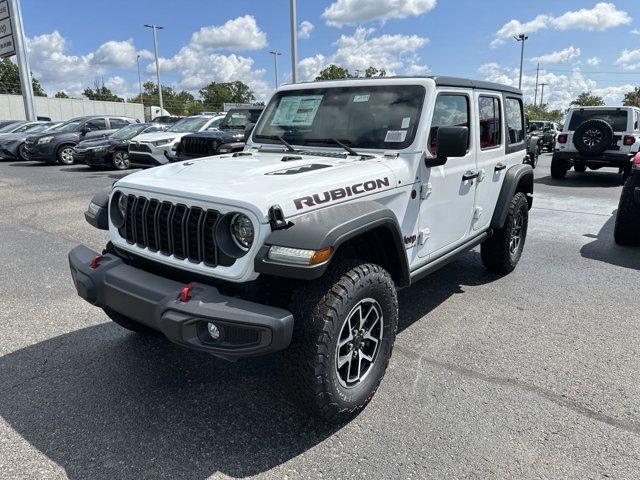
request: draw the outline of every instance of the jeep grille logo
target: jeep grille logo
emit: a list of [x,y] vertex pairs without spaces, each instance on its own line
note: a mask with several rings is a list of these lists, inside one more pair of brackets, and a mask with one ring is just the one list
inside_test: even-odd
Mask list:
[[378,179],[356,184],[342,188],[333,189],[329,191],[325,191],[319,194],[315,194],[294,199],[294,202],[297,210],[318,205],[356,195],[358,195],[378,189],[390,186],[389,178],[385,177],[384,179]]

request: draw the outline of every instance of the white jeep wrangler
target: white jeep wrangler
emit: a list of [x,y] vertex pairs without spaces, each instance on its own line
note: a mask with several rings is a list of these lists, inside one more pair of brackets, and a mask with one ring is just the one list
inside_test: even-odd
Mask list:
[[576,172],[583,173],[587,168],[595,170],[605,167],[618,168],[623,175],[623,183],[631,172],[633,158],[640,148],[640,109],[636,107],[622,107],[596,106],[594,107],[573,107],[568,110],[562,132],[557,135],[551,166],[551,174],[553,179],[564,179],[568,170],[572,167]]
[[513,271],[523,252],[533,188],[533,170],[525,163],[525,131],[521,91],[498,84],[445,77],[333,81],[291,85],[278,89],[252,131],[244,152],[171,164],[127,176],[94,197],[85,215],[90,224],[108,231],[109,243],[102,255],[80,245],[69,253],[72,277],[80,297],[103,309],[117,324],[134,331],[158,330],[176,343],[230,360],[282,351],[292,392],[308,409],[332,421],[343,421],[364,407],[377,389],[390,359],[398,322],[397,288],[406,287],[479,244],[482,261],[490,270],[503,274]]

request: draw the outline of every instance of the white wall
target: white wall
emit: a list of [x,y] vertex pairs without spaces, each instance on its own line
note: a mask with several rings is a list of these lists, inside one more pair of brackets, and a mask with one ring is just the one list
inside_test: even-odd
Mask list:
[[[54,121],[63,121],[75,117],[89,115],[109,115],[130,117],[144,122],[144,110],[142,104],[132,103],[97,101],[82,99],[66,99],[43,97],[35,97],[35,109],[38,116],[50,117]],[[0,120],[26,120],[22,96],[16,95],[0,94]]]

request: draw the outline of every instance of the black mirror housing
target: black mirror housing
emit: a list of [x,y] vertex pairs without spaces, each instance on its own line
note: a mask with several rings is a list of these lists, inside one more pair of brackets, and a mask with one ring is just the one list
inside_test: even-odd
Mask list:
[[250,137],[252,132],[255,127],[256,124],[250,122],[246,124],[244,130],[244,139],[246,143]]
[[457,157],[463,157],[467,154],[468,148],[468,142],[469,134],[468,127],[454,126],[438,127],[436,143],[436,148],[437,156],[442,158]]

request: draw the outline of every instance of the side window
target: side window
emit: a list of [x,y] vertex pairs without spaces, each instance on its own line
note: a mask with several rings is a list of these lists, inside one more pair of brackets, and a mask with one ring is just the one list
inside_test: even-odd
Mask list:
[[480,143],[481,149],[493,148],[501,144],[501,123],[500,103],[498,98],[494,97],[487,97],[481,96],[479,99],[480,135]]
[[129,123],[127,120],[120,118],[110,118],[109,121],[110,121],[111,129],[119,129],[125,126],[129,125]]
[[85,126],[91,130],[91,131],[100,130],[106,130],[106,122],[104,118],[96,118],[86,122]]
[[466,95],[458,94],[439,94],[435,103],[429,138],[429,150],[433,155],[437,155],[436,148],[437,132],[440,127],[447,126],[465,126],[469,129],[469,100]]
[[639,130],[640,126],[640,114],[638,111],[634,110],[634,130],[637,131]]
[[[507,136],[509,144],[521,143],[524,139],[523,112],[522,104],[520,100],[515,98],[507,98],[505,104],[505,109],[506,121],[508,136]],[[550,124],[551,129],[555,128],[555,124]]]

